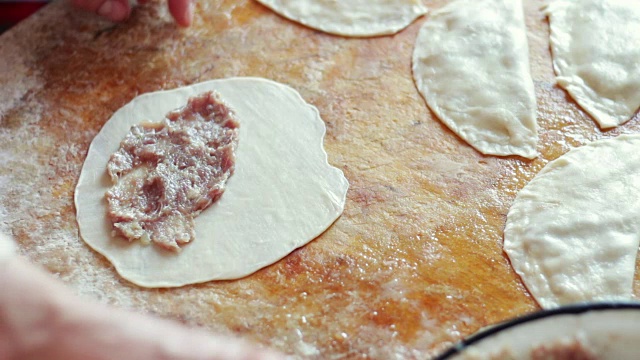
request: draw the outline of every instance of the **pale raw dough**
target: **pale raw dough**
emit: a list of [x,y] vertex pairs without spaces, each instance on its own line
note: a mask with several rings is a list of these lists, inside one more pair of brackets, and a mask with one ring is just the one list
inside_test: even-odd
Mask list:
[[555,0],[548,6],[547,11],[550,22],[552,56],[558,84],[567,90],[574,100],[599,123],[602,128],[609,128],[617,126],[629,120],[640,106],[640,10],[640,2],[625,0]]
[[[146,287],[174,287],[213,280],[241,278],[277,261],[322,233],[339,217],[344,207],[348,183],[341,170],[329,165],[323,146],[325,126],[316,108],[306,103],[296,91],[284,85],[259,78],[232,78],[205,82],[173,90],[140,95],[115,113],[92,142],[76,188],[75,198],[80,234],[86,243],[111,261],[120,275],[134,283]],[[106,216],[105,193],[111,184],[106,173],[106,163],[132,125],[144,120],[159,121],[169,111],[185,105],[189,97],[211,90],[218,92],[226,103],[235,111],[240,122],[240,131],[235,174],[230,178],[224,195],[196,218],[196,236],[194,242],[184,247],[179,255],[152,246],[145,246],[137,242],[132,243],[111,236],[111,226]]]
[[403,29],[419,17],[426,13],[427,9],[420,0],[293,0],[258,0],[258,1],[284,17],[312,28],[333,34],[346,36],[361,37],[393,34]]
[[511,261],[512,266],[520,276],[531,293],[542,307],[550,308],[569,303],[602,300],[630,300],[636,259],[640,238],[640,135],[624,135],[610,140],[600,140],[570,151],[547,165],[534,179],[519,192],[508,214],[504,237],[504,249]]
[[530,159],[537,156],[536,145],[538,138],[537,131],[535,94],[528,61],[528,47],[521,0],[497,0],[463,1],[459,0],[451,3],[434,13],[421,29],[416,42],[413,57],[413,73],[416,84],[432,111],[454,132],[483,154],[506,156],[516,154]]

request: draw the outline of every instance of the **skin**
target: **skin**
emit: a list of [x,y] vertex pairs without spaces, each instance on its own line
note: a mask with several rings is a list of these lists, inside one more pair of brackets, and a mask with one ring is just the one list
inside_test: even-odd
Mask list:
[[[113,22],[120,22],[126,20],[129,16],[132,9],[129,0],[70,0],[72,4],[79,8],[95,13]],[[193,0],[167,0],[169,10],[178,25],[183,27],[187,27],[191,24],[193,16]],[[141,4],[148,0],[139,0]]]
[[33,359],[64,360],[86,360],[128,359],[147,360],[157,359],[204,360],[268,360],[285,359],[281,355],[234,338],[213,335],[203,330],[187,327],[179,323],[123,310],[92,302],[78,297],[60,282],[38,267],[19,257],[14,257],[0,263],[0,360],[29,360]]

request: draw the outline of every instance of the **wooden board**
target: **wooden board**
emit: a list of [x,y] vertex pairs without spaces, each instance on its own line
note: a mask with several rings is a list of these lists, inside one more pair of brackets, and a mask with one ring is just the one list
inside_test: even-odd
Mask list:
[[[540,9],[544,1],[527,1],[525,6],[532,70],[538,102],[541,156],[532,162],[517,158],[482,157],[434,118],[414,86],[411,75],[411,55],[415,37],[424,17],[396,36],[367,39],[347,39],[313,31],[278,16],[252,0],[199,0],[194,25],[184,31],[173,26],[163,5],[157,2],[139,7],[127,23],[115,26],[70,8],[65,2],[54,3],[0,37],[0,230],[11,232],[19,242],[21,254],[42,265],[84,296],[107,303],[156,314],[220,332],[237,334],[302,358],[426,358],[484,326],[539,309],[512,269],[501,248],[505,216],[516,194],[547,162],[575,147],[596,139],[640,131],[637,118],[615,130],[604,132],[554,82],[548,45],[548,24]],[[215,282],[175,289],[141,289],[120,278],[106,259],[91,250],[79,239],[72,195],[89,143],[113,112],[139,94],[211,79],[234,76],[260,76],[289,84],[319,109],[328,129],[325,145],[331,163],[344,171],[351,184],[344,214],[324,235],[274,265],[239,281]],[[430,9],[440,8],[446,1],[429,1]]]

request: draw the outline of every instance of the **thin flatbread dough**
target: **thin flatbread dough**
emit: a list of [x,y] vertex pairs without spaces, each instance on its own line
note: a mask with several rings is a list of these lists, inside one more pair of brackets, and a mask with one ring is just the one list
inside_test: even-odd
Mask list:
[[[138,285],[146,287],[175,287],[214,280],[241,278],[277,261],[322,233],[340,216],[344,207],[348,183],[341,170],[329,165],[323,143],[326,128],[316,108],[306,103],[296,91],[285,85],[259,78],[232,78],[205,82],[168,91],[162,91],[139,96],[116,112],[92,142],[79,179],[75,194],[77,217],[81,236],[88,245],[109,259],[122,277]],[[104,196],[110,185],[106,169],[107,162],[131,127],[142,120],[161,121],[167,112],[185,105],[188,98],[206,91],[216,91],[235,112],[240,122],[239,144],[237,149],[235,174],[229,179],[224,196],[196,218],[195,241],[183,248],[179,255],[153,246],[145,246],[138,242],[131,243],[112,236]]]
[[605,129],[615,127],[629,120],[640,106],[640,10],[640,2],[625,0],[561,0],[552,2],[547,8],[550,24],[550,37],[554,68],[557,75],[557,83],[567,90],[571,97]]
[[413,57],[413,74],[417,87],[436,116],[454,132],[481,153],[500,156],[517,155],[528,158],[536,157],[537,130],[535,94],[529,67],[528,48],[521,0],[487,0],[477,1],[457,0],[433,13],[431,17],[423,26],[416,41]]
[[277,13],[289,19],[300,23],[314,29],[337,35],[356,37],[362,37],[394,34],[405,28],[416,19],[426,13],[427,9],[420,0],[351,0],[347,1],[331,0],[257,0],[261,3],[270,8]]
[[519,192],[508,214],[504,237],[504,249],[511,261],[513,267],[538,303],[546,309],[565,304],[590,301],[629,300],[632,293],[632,284],[640,237],[640,135],[624,135],[610,140],[600,140],[572,150],[550,163],[527,185]]

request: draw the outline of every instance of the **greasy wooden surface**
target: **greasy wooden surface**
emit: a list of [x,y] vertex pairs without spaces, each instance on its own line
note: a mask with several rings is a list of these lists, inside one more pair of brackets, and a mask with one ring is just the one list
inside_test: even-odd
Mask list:
[[[21,253],[47,268],[85,297],[204,326],[218,332],[234,333],[303,358],[422,358],[487,325],[538,309],[501,251],[504,218],[516,193],[545,164],[570,149],[595,139],[640,131],[637,119],[604,134],[554,83],[548,44],[548,25],[540,9],[543,1],[527,1],[525,6],[533,77],[536,85],[541,156],[534,161],[480,156],[433,117],[414,87],[409,68],[413,43],[423,18],[396,36],[367,39],[347,39],[312,31],[280,17],[252,0],[199,0],[194,26],[184,31],[175,27],[159,2],[139,7],[127,23],[115,26],[56,2],[0,37],[0,230],[12,233],[19,242]],[[262,76],[291,85],[319,109],[328,129],[325,145],[332,164],[343,169],[351,184],[344,215],[322,236],[278,263],[244,279],[166,290],[141,289],[121,279],[105,259],[88,248],[78,237],[72,195],[89,142],[112,113],[140,93],[230,76]],[[441,7],[445,1],[428,1],[430,9]]]

